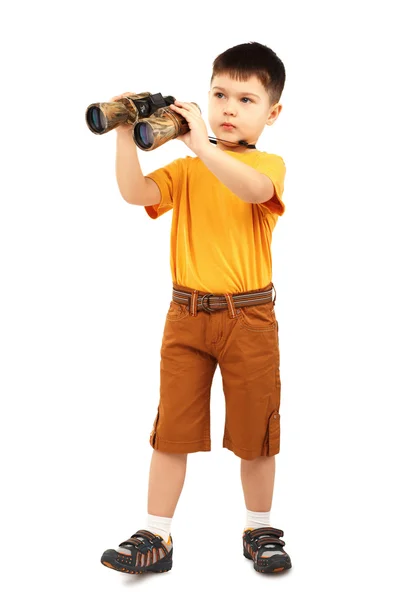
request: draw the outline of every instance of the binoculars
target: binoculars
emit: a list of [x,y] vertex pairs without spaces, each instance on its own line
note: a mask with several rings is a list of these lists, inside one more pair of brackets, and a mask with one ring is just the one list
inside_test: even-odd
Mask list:
[[[170,140],[188,132],[189,128],[187,121],[182,116],[168,108],[176,99],[171,96],[164,96],[160,93],[156,94],[146,93],[130,95],[113,102],[96,103],[89,105],[86,111],[86,123],[90,130],[97,135],[101,135],[113,129],[121,124],[133,124],[133,140],[139,148],[146,151],[153,150]],[[196,106],[200,109],[197,103],[192,103]]]

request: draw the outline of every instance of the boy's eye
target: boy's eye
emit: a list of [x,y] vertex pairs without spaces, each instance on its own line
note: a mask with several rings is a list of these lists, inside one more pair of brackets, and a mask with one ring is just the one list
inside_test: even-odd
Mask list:
[[[243,97],[242,100],[247,100],[249,101],[244,103],[248,104],[246,103],[252,103],[252,100],[246,97]],[[218,97],[219,96],[223,96],[223,93],[219,92],[215,93],[214,95]]]

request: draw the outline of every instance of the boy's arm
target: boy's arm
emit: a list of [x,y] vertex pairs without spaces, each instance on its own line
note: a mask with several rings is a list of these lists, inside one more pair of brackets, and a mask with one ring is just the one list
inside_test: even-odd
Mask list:
[[262,204],[274,198],[275,194],[274,184],[267,174],[241,162],[225,153],[216,146],[210,145],[206,125],[201,115],[199,108],[190,103],[175,101],[169,108],[183,116],[189,126],[189,132],[178,136],[200,159],[218,179],[236,195],[245,202],[255,204]]
[[131,129],[116,128],[117,136],[116,163],[116,176],[119,190],[124,200],[130,204],[145,206],[149,206],[160,203],[161,198],[160,191],[156,183],[150,179],[144,177],[139,162],[136,144],[134,143]]
[[236,195],[245,202],[258,204],[263,203],[273,198],[275,193],[273,184],[270,178],[266,175],[261,173],[252,167],[241,162],[221,150],[215,146],[205,146],[205,148],[197,155],[213,174]]

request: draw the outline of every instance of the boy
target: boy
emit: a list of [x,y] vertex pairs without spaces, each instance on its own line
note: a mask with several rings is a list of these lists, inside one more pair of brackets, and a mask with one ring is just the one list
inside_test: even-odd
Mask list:
[[144,177],[140,168],[130,126],[117,127],[116,175],[121,194],[128,203],[143,206],[153,220],[173,208],[170,263],[173,282],[172,300],[167,314],[161,350],[160,401],[150,438],[153,453],[150,468],[147,525],[116,549],[104,551],[101,561],[104,565],[126,573],[163,572],[172,569],[171,521],[184,484],[188,452],[210,451],[210,390],[216,366],[220,366],[226,403],[226,418],[223,446],[241,458],[241,478],[247,511],[247,522],[242,536],[244,556],[252,560],[257,571],[265,573],[282,571],[291,567],[290,557],[284,550],[283,531],[269,526],[275,470],[275,455],[280,451],[280,361],[278,327],[274,309],[276,295],[272,294],[271,236],[278,218],[285,210],[282,198],[286,168],[282,157],[257,150],[255,145],[265,126],[275,122],[283,108],[279,101],[285,82],[285,66],[272,50],[254,41],[231,48],[215,58],[209,94],[209,123],[216,136],[216,146],[210,143],[205,122],[195,105],[176,101],[170,108],[187,120],[190,131],[179,137],[196,155],[178,159]]

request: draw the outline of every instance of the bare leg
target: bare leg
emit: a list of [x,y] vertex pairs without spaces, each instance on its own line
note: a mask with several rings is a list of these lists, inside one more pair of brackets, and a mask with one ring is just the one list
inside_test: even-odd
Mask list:
[[275,470],[275,456],[267,457],[263,455],[252,460],[241,459],[241,478],[246,507],[248,510],[256,512],[269,512],[271,508],[274,484]]
[[153,453],[151,461],[149,477],[148,502],[148,514],[165,517],[172,518],[182,490],[186,474],[187,454],[166,453],[153,449]]

